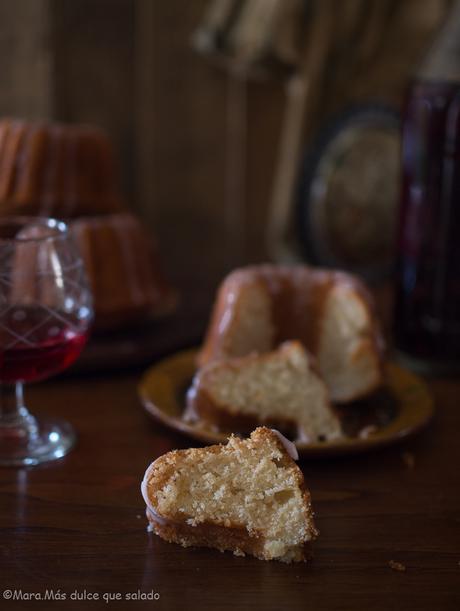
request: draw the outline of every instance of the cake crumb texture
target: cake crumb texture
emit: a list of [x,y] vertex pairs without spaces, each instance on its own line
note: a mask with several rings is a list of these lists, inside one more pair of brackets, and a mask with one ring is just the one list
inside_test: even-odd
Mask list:
[[305,487],[302,472],[286,451],[276,434],[268,428],[260,427],[247,440],[232,436],[227,445],[196,449],[173,451],[157,459],[148,469],[145,478],[147,513],[156,533],[166,539],[184,545],[201,545],[232,551],[237,555],[248,553],[262,559],[279,559],[287,562],[304,560],[308,554],[308,545],[318,534],[314,525],[309,494]]

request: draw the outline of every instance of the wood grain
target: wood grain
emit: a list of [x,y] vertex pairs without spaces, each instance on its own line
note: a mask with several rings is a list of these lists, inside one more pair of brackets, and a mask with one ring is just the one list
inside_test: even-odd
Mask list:
[[[292,565],[241,558],[207,549],[185,549],[165,542],[146,532],[144,506],[138,486],[148,463],[167,450],[193,445],[189,440],[151,423],[141,409],[135,391],[141,372],[81,378],[63,378],[29,388],[26,395],[33,413],[65,417],[75,425],[80,436],[77,448],[60,462],[31,469],[0,469],[0,590],[17,588],[28,592],[59,588],[69,596],[75,590],[93,592],[159,592],[161,600],[142,604],[161,609],[258,609],[281,610],[300,609],[455,610],[460,603],[460,498],[458,480],[460,413],[458,406],[459,380],[433,379],[429,383],[436,400],[437,414],[430,428],[413,440],[402,445],[356,457],[300,462],[312,494],[317,523],[322,534],[315,545],[315,557],[310,564]],[[98,608],[98,604],[67,602],[43,603],[45,609]],[[5,609],[38,608],[40,603],[13,601]],[[390,560],[405,565],[405,572],[391,569]],[[125,601],[118,608],[131,608]]]
[[49,4],[47,0],[20,0],[20,2],[0,2],[0,115],[6,115],[33,119],[50,118],[54,111],[53,78],[53,47],[50,36]]
[[135,6],[132,0],[48,0],[48,6],[52,49],[54,118],[65,122],[97,124],[106,130],[112,139],[120,164],[122,188],[131,206],[136,209],[135,192],[136,176],[134,118],[135,73],[134,54],[134,32]]

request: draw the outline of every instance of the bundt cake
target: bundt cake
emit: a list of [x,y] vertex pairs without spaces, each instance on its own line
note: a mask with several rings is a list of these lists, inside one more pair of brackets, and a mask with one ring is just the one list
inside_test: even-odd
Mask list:
[[371,297],[361,282],[353,276],[343,272],[315,269],[308,266],[291,266],[261,265],[236,270],[227,277],[220,286],[203,347],[199,356],[199,366],[227,357],[242,356],[255,352],[265,353],[284,340],[299,339],[315,357],[333,401],[344,403],[363,397],[378,387],[382,381],[382,360],[383,342],[373,310]]
[[263,427],[255,430],[247,440],[231,436],[228,444],[169,452],[156,460],[148,467],[141,485],[142,494],[147,506],[147,517],[154,532],[167,541],[187,546],[201,546],[233,551],[235,555],[250,554],[264,560],[301,561],[307,559],[311,541],[317,537],[310,502],[310,496],[305,486],[303,474],[292,458],[297,458],[295,447],[275,431]]
[[83,217],[70,222],[70,228],[84,261],[94,300],[95,318],[95,329],[106,329],[130,323],[139,322],[151,315],[159,315],[168,311],[173,305],[175,298],[162,273],[157,250],[154,243],[149,238],[137,218],[128,213],[122,213],[95,217]]
[[55,123],[30,123],[18,120],[6,119],[0,121],[0,215],[36,215],[69,218],[84,214],[97,214],[117,212],[125,209],[118,190],[113,155],[110,143],[103,131],[95,127],[82,125],[67,125]]
[[[61,312],[65,311],[64,301],[66,296],[72,296],[74,307],[76,301],[81,299],[84,288],[80,283],[82,275],[82,264],[78,266],[79,258],[66,250],[66,244],[61,248],[62,242],[60,238],[67,229],[65,223],[57,222],[52,226],[46,225],[46,220],[31,217],[15,235],[16,240],[9,263],[11,267],[10,284],[10,302],[16,305],[30,306],[36,304],[54,309]],[[66,272],[62,273],[63,264],[67,267]]]
[[183,417],[189,421],[201,420],[222,430],[244,432],[249,432],[259,424],[271,425],[290,431],[299,441],[314,442],[333,439],[341,436],[341,424],[330,405],[328,392],[324,382],[313,366],[312,359],[300,342],[290,341],[283,344],[273,352],[230,358],[208,363],[196,375],[187,396],[187,408]]

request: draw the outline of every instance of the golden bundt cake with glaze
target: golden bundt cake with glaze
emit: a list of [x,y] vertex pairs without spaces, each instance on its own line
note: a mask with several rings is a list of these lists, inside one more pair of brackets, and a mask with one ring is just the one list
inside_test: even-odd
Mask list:
[[353,276],[344,272],[316,269],[305,265],[293,266],[259,265],[236,270],[226,277],[220,286],[203,346],[199,356],[199,366],[227,357],[242,356],[255,352],[260,354],[269,351],[284,341],[298,338],[315,357],[319,370],[325,381],[333,401],[345,403],[365,396],[382,384],[382,362],[383,342],[373,308],[372,300],[363,283]]
[[125,208],[118,187],[112,148],[106,135],[100,128],[84,125],[70,125],[55,123],[33,123],[11,119],[5,119],[0,122],[0,215],[35,215],[68,218],[86,214],[98,214],[118,212]]
[[285,562],[300,561],[308,559],[310,544],[319,535],[314,524],[309,495],[301,471],[293,460],[297,458],[295,447],[276,431],[263,427],[255,430],[247,440],[231,436],[227,444],[204,448],[173,451],[158,458],[147,469],[140,488],[147,507],[146,513],[152,530],[163,539],[185,546],[203,546],[232,551],[236,555],[250,554],[265,560],[277,559]]
[[342,435],[340,421],[330,405],[329,394],[324,381],[316,370],[311,357],[299,341],[284,342],[277,350],[268,353],[229,358],[211,362],[199,370],[187,395],[187,408],[183,416],[188,422],[203,421],[220,430],[249,432],[260,424],[270,425],[290,432],[300,442],[314,442],[336,439]]
[[175,301],[175,295],[166,281],[161,269],[158,251],[154,242],[146,233],[137,218],[128,213],[122,213],[95,217],[83,217],[72,221],[69,225],[76,243],[83,258],[93,295],[95,314],[95,325],[97,329],[106,329],[144,321],[147,317],[164,314],[171,309]]

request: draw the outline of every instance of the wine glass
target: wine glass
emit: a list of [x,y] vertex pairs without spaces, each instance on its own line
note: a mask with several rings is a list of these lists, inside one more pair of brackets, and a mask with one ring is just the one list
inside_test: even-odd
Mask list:
[[43,380],[69,367],[76,359],[85,345],[93,315],[91,294],[88,287],[82,260],[64,222],[46,218],[15,217],[0,220],[0,465],[18,466],[33,465],[63,457],[73,446],[76,438],[72,427],[66,422],[53,419],[37,419],[28,412],[23,399],[23,383]]

